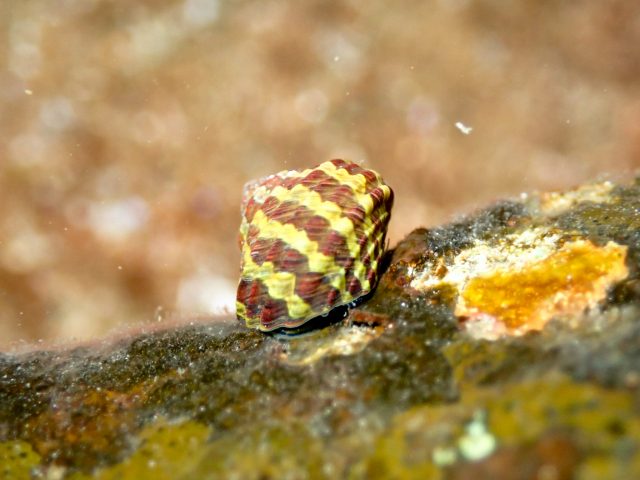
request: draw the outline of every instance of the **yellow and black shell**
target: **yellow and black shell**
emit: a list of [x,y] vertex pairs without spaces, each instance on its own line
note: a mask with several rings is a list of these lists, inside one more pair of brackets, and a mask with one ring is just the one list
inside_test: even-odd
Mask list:
[[282,328],[294,328],[339,306],[347,304],[368,293],[375,287],[393,202],[393,192],[377,172],[363,168],[354,162],[334,159],[302,171],[284,171],[250,183],[245,187],[240,238],[242,251],[241,274],[237,294],[237,316],[249,327],[267,331]]

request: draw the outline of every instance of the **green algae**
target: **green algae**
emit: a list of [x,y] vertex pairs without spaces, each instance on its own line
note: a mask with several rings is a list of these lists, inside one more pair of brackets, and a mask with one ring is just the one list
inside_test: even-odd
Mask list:
[[170,424],[162,420],[144,428],[138,436],[141,445],[127,458],[115,466],[97,470],[91,474],[75,473],[68,477],[73,480],[93,478],[101,480],[154,478],[159,480],[168,479],[217,479],[228,478],[229,472],[233,472],[236,478],[248,479],[281,478],[284,471],[287,478],[336,478],[339,474],[339,469],[344,467],[339,450],[335,449],[335,445],[328,446],[321,436],[314,434],[312,426],[298,422],[287,425],[278,425],[273,422],[262,423],[223,435],[213,435],[210,428],[197,422],[189,421],[178,424]]
[[[632,478],[640,474],[640,421],[632,392],[614,391],[588,384],[577,384],[567,376],[549,374],[537,379],[495,387],[469,387],[464,389],[458,402],[444,405],[425,404],[415,406],[394,416],[388,429],[375,428],[370,424],[366,435],[353,433],[327,441],[312,425],[299,422],[280,424],[274,422],[258,424],[226,434],[212,436],[211,428],[193,421],[174,424],[161,420],[144,428],[137,437],[140,444],[130,456],[117,465],[97,470],[91,474],[73,473],[67,478],[78,480],[86,478],[110,479],[165,478],[185,479],[190,478],[225,478],[231,471],[241,479],[279,478],[285,471],[290,478],[446,478],[452,468],[470,461],[463,445],[469,426],[480,413],[489,437],[494,438],[499,450],[530,444],[552,432],[564,432],[580,453],[579,478],[625,478],[620,475],[626,472]],[[2,454],[11,462],[12,474],[4,478],[30,478],[29,473],[40,459],[24,442],[6,442]]]
[[500,449],[530,444],[552,432],[565,432],[579,451],[583,461],[579,468],[580,478],[638,478],[640,474],[640,421],[633,393],[609,390],[589,384],[577,384],[567,376],[551,374],[537,379],[493,388],[475,387],[464,390],[457,404],[437,406],[429,405],[415,407],[396,416],[390,429],[380,436],[374,451],[359,468],[369,478],[441,478],[449,465],[441,469],[437,462],[439,452],[446,451],[453,452],[458,462],[467,462],[460,447],[460,438],[464,436],[465,427],[480,411],[486,420],[487,431],[494,436]]
[[39,455],[33,450],[29,444],[23,441],[7,441],[5,442],[0,442],[0,479],[13,480],[27,480],[32,478],[32,472],[40,463],[41,459]]
[[557,359],[556,355],[545,352],[527,342],[519,339],[496,342],[483,340],[472,343],[464,338],[450,343],[443,347],[442,351],[445,357],[453,367],[453,377],[458,388],[464,388],[470,385],[500,384],[522,376],[526,373],[530,375],[545,371]]
[[238,478],[246,479],[283,478],[331,478],[331,463],[327,461],[324,442],[310,431],[308,426],[295,422],[286,426],[263,424],[220,439],[212,443],[208,450],[208,454],[203,462],[198,466],[199,478],[223,478],[231,471]]
[[176,480],[194,478],[203,478],[196,471],[204,456],[211,452],[206,443],[211,433],[211,428],[193,421],[176,424],[170,424],[163,420],[147,426],[139,433],[138,438],[140,445],[133,454],[115,466],[97,470],[91,475],[76,473],[68,477],[73,480],[81,480],[87,478],[92,478],[102,480],[135,480],[147,478],[153,478],[157,480]]

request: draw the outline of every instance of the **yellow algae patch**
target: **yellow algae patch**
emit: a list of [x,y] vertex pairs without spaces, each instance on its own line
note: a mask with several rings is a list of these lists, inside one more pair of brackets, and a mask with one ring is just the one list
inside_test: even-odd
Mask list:
[[455,314],[462,317],[491,319],[502,324],[510,334],[520,335],[532,330],[540,330],[553,316],[576,315],[594,306],[606,296],[606,291],[613,283],[624,279],[629,274],[625,262],[627,247],[611,242],[599,247],[588,241],[579,240],[567,243],[542,260],[526,264],[518,269],[498,269],[491,273],[469,279],[461,290]]
[[477,240],[474,245],[449,258],[441,257],[432,259],[415,272],[410,286],[419,291],[445,288],[452,289],[458,296],[455,314],[463,319],[465,329],[476,338],[495,339],[503,335],[521,335],[531,330],[539,330],[553,317],[576,315],[594,306],[605,297],[606,291],[613,283],[623,280],[629,274],[625,262],[627,247],[611,242],[601,247],[583,239],[568,239],[556,230],[546,227],[535,227],[504,236],[498,241]]
[[612,198],[610,194],[614,187],[612,182],[607,181],[599,183],[584,185],[574,190],[566,192],[547,192],[539,194],[539,208],[542,214],[549,216],[556,216],[566,212],[573,208],[578,204],[586,202],[597,203],[610,203]]

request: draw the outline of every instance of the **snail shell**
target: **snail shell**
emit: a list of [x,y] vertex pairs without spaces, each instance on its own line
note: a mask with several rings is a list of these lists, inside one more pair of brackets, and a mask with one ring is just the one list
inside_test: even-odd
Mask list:
[[335,159],[323,163],[314,168],[298,171],[283,171],[245,185],[240,240],[242,252],[241,271],[236,304],[238,318],[245,321],[247,326],[265,331],[297,327],[311,319],[327,313],[336,307],[347,304],[370,292],[376,285],[393,199],[393,191],[375,171],[365,169],[353,162]]

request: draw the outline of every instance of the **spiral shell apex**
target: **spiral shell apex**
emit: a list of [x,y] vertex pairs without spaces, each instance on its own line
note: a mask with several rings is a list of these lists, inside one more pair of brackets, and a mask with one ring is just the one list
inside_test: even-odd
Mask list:
[[236,301],[237,315],[249,327],[267,331],[282,328],[294,328],[339,306],[347,304],[370,292],[376,284],[393,202],[393,192],[377,173],[346,160],[329,160],[312,169],[285,171],[248,183],[245,187],[240,235],[242,253],[241,272]]

